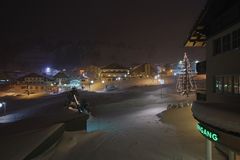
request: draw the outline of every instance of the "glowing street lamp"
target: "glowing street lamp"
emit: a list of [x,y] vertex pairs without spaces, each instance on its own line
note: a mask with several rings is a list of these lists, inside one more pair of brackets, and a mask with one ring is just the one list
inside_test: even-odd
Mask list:
[[161,85],[165,83],[164,80],[165,79],[159,79],[159,81]]
[[45,70],[46,73],[50,73],[51,72],[51,68],[49,67],[48,66]]
[[92,79],[89,83],[89,90],[91,90],[91,86],[94,82]]
[[5,115],[6,111],[6,102],[0,102],[0,108],[3,108],[3,112]]
[[103,79],[102,81],[103,85],[105,82]]

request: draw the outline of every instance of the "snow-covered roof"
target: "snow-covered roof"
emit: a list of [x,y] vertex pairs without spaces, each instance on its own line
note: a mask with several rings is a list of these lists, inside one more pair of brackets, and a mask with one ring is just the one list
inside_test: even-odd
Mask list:
[[214,103],[198,102],[194,102],[193,105],[192,110],[193,114],[197,119],[202,121],[208,124],[217,128],[219,128],[226,131],[235,133],[240,134],[240,115],[239,117],[240,111],[239,104],[233,104],[227,103],[229,104],[219,103]]
[[111,64],[110,64],[106,66],[101,68],[102,69],[128,69],[128,68],[118,64],[114,63],[113,63]]
[[65,74],[67,73],[62,72],[58,72],[55,76],[54,74],[54,78],[70,78]]

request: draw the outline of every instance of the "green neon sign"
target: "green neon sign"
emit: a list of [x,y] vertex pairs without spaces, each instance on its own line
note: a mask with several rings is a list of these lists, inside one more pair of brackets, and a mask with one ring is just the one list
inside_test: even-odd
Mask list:
[[216,142],[219,141],[219,137],[218,134],[217,134],[212,131],[211,131],[203,126],[199,123],[197,125],[197,129],[202,135],[211,140]]

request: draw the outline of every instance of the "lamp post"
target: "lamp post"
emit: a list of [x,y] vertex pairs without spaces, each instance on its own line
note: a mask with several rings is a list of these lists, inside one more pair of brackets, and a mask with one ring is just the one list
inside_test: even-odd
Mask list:
[[212,160],[212,142],[208,139],[206,137],[206,143],[205,141],[206,145],[206,160]]

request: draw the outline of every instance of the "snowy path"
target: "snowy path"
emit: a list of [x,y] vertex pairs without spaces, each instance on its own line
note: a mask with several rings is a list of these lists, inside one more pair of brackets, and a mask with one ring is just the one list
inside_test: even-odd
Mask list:
[[147,160],[186,160],[203,159],[204,146],[203,139],[200,135],[194,135],[191,137],[186,137],[192,134],[183,131],[179,134],[175,126],[162,123],[157,115],[158,114],[165,110],[168,103],[179,101],[184,101],[183,97],[177,96],[173,94],[160,98],[161,90],[155,90],[157,91],[146,92],[142,95],[134,98],[124,100],[124,101],[97,106],[96,117],[92,118],[88,121],[88,132],[69,132],[65,133],[62,142],[54,149],[39,159],[56,159],[60,160],[63,159],[74,160],[78,159],[85,160]]

